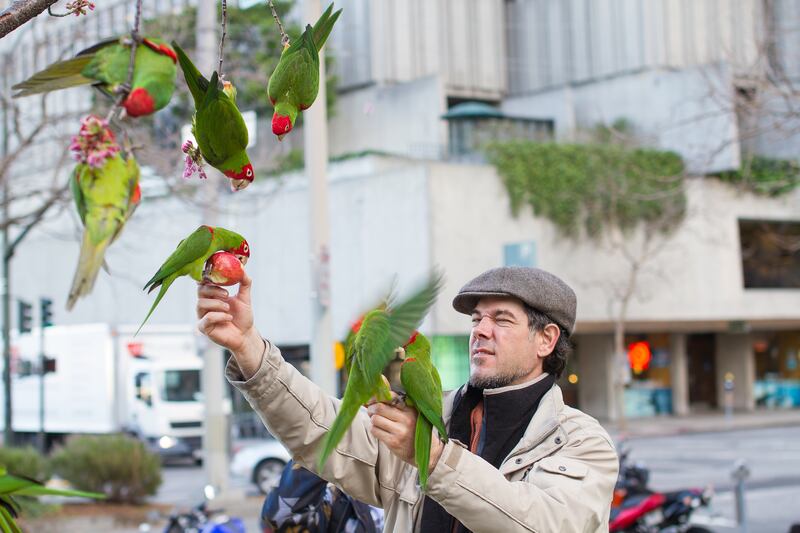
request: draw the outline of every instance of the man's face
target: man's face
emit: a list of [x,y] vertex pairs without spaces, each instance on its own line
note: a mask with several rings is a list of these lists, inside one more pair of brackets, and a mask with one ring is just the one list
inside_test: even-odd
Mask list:
[[542,359],[538,355],[542,342],[540,334],[530,332],[528,318],[522,303],[514,297],[485,297],[480,299],[472,313],[472,329],[470,337],[470,385],[482,388],[496,388],[523,383],[536,377],[542,373]]

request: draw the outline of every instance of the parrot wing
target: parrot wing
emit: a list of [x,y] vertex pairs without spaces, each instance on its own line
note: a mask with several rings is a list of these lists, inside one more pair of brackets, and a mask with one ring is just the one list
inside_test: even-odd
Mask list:
[[200,72],[178,44],[172,40],[172,46],[176,53],[188,87],[193,97],[197,109],[200,106],[204,99],[209,86],[209,82]]
[[343,9],[338,10],[331,16],[334,5],[332,2],[324,13],[319,18],[313,27],[313,37],[315,46],[318,51],[323,47],[335,23],[339,17]]
[[442,415],[442,393],[441,388],[437,388],[435,378],[425,365],[416,359],[411,358],[405,360],[401,369],[401,382],[407,394],[413,401],[422,416],[429,420],[431,424],[435,426],[443,439],[447,440],[447,434]]
[[150,292],[162,283],[163,280],[194,261],[200,258],[207,253],[213,238],[213,232],[207,227],[201,226],[188,237],[180,242],[175,251],[171,254],[153,277],[145,284],[144,288]]
[[389,335],[392,349],[406,344],[413,333],[421,323],[437,296],[442,286],[442,276],[437,272],[432,272],[428,281],[410,297],[398,305],[389,304]]
[[269,80],[268,87],[268,94],[270,101],[274,104],[285,99],[293,97],[295,105],[306,104],[306,108],[316,98],[319,82],[319,55],[313,41],[311,26],[308,26],[300,38],[294,41],[286,51],[282,53],[280,60]]
[[36,73],[28,79],[13,86],[12,89],[19,91],[13,95],[14,98],[37,94],[75,86],[98,83],[98,80],[90,77],[84,76],[82,72],[95,58],[95,54],[106,47],[119,44],[119,38],[112,38],[100,42],[80,52],[73,58],[51,64],[43,70]]
[[82,224],[85,225],[85,222],[87,210],[85,198],[79,182],[81,171],[84,168],[83,165],[77,165],[70,178],[70,189]]
[[228,96],[217,85],[218,75],[214,72],[210,81],[205,98],[197,113],[195,120],[195,135],[204,157],[213,165],[220,164],[231,156],[245,149],[249,141],[249,137],[246,125],[240,111]]

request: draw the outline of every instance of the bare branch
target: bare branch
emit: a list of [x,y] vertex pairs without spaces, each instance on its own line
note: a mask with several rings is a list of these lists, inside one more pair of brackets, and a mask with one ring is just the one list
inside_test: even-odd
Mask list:
[[136,53],[137,47],[141,39],[140,33],[140,26],[142,7],[142,0],[137,0],[136,5],[136,10],[134,26],[131,32],[131,50],[126,83],[120,90],[119,97],[110,110],[106,118],[106,122],[110,122],[116,113],[130,93],[134,70]]
[[285,47],[289,45],[290,41],[288,34],[286,33],[278,15],[272,0],[268,0],[269,6],[272,12],[273,17],[277,23],[281,36],[281,44]]
[[8,34],[43,12],[59,0],[14,0],[9,7],[0,12],[0,38],[4,37]]
[[222,0],[222,17],[221,24],[222,28],[221,37],[219,48],[219,59],[218,76],[221,81],[223,77],[223,54],[224,44],[226,36],[227,24],[227,6],[226,0]]

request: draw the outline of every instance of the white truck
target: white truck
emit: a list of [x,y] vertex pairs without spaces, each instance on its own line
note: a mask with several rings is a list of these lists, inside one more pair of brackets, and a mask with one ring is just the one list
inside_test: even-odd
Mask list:
[[[55,362],[55,370],[44,375],[44,430],[50,443],[70,434],[96,434],[127,432],[141,439],[154,451],[165,457],[182,456],[201,460],[204,409],[200,390],[202,362],[197,350],[197,340],[193,328],[150,325],[134,338],[135,326],[112,327],[106,323],[49,327],[45,329],[44,354]],[[22,438],[33,439],[40,429],[40,376],[38,372],[41,349],[40,331],[36,327],[32,333],[12,336],[12,427]],[[4,402],[0,401],[0,427],[4,426]]]

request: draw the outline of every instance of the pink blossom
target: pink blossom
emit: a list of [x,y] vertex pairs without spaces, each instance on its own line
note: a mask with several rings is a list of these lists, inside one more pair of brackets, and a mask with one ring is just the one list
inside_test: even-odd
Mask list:
[[182,146],[182,151],[186,154],[182,178],[189,179],[197,172],[200,179],[207,179],[207,176],[203,168],[203,159],[201,154],[199,148],[194,146],[191,140],[187,140]]
[[94,115],[89,115],[81,121],[81,126],[78,135],[73,136],[69,149],[73,152],[73,158],[94,168],[99,168],[103,166],[106,160],[112,157],[120,151],[120,147],[116,141],[114,133],[109,127],[106,121]]

